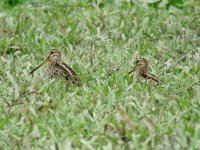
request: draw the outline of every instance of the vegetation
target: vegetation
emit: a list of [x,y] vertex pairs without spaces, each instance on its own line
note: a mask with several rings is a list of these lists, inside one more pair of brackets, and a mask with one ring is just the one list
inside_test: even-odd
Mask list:
[[[200,0],[179,0],[175,1],[169,0],[147,2],[131,0],[122,1],[114,0],[100,1],[82,0],[1,0],[0,5],[0,122],[0,150],[41,149],[127,149],[200,149],[200,100],[200,25]],[[46,65],[39,69],[31,77],[28,73],[48,56],[49,49],[54,47],[60,49],[63,55],[63,60],[76,71],[84,84],[82,88],[73,86],[65,87],[64,81],[52,80],[48,79],[45,75]],[[137,53],[148,60],[150,65],[150,71],[162,81],[159,86],[153,86],[145,81],[137,82],[127,74],[134,67],[134,57]],[[116,65],[121,65],[119,72],[113,72]]]

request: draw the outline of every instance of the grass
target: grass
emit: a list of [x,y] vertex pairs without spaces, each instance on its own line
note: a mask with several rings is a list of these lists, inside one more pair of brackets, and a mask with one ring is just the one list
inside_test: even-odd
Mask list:
[[[200,3],[192,0],[184,1],[182,8],[172,7],[151,7],[142,2],[114,1],[99,1],[95,2],[85,1],[64,1],[60,0],[52,1],[43,0],[39,1],[13,1],[9,3],[5,0],[0,3],[0,99],[0,149],[4,150],[37,149],[136,149],[200,149],[200,122],[199,109],[200,87],[199,83],[200,77],[200,29],[199,25]],[[75,70],[84,84],[82,88],[74,87],[66,87],[62,81],[56,81],[45,78],[45,66],[41,68],[31,77],[28,73],[48,55],[49,49],[54,47],[59,48],[63,55],[63,60]],[[135,82],[127,73],[133,66],[136,53],[147,59],[150,64],[150,71],[161,79],[161,84],[156,87],[140,82]],[[107,75],[117,65],[122,65],[121,70],[108,77]]]

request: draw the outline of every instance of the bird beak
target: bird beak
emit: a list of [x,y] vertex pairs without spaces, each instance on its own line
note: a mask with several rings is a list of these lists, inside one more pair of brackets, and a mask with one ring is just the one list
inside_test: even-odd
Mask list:
[[43,61],[43,62],[29,73],[29,75],[36,71],[38,69],[44,64],[47,62],[48,62],[50,55]]

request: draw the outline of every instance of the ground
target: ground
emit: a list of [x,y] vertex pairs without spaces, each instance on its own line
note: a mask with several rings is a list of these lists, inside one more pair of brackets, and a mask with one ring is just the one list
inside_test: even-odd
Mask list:
[[[2,0],[0,4],[0,125],[0,150],[42,149],[127,149],[200,149],[200,57],[200,1],[190,0],[174,4],[169,0],[160,2],[126,1],[111,0],[105,1],[51,0]],[[46,58],[51,48],[60,48],[63,61],[73,68],[83,82],[83,86],[80,88],[72,85],[67,87],[62,80],[51,80],[46,77],[46,65],[37,70],[32,76],[28,73]],[[145,81],[137,81],[127,73],[133,68],[136,54],[147,59],[149,63],[149,71],[158,77],[161,82],[157,87]],[[121,66],[119,71],[114,71],[117,66]]]

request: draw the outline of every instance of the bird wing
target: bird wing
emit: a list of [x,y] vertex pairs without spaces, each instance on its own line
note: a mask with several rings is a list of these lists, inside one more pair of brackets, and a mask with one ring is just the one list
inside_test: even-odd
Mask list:
[[159,84],[159,82],[158,78],[154,75],[150,73],[145,73],[141,75],[145,78],[147,78],[154,81],[158,84]]
[[81,81],[79,77],[77,75],[72,69],[73,68],[70,68],[67,64],[63,63],[61,63],[57,64],[58,67],[63,70],[64,76],[66,80],[70,80],[68,79],[73,80],[73,83],[79,85],[77,86],[81,86]]

